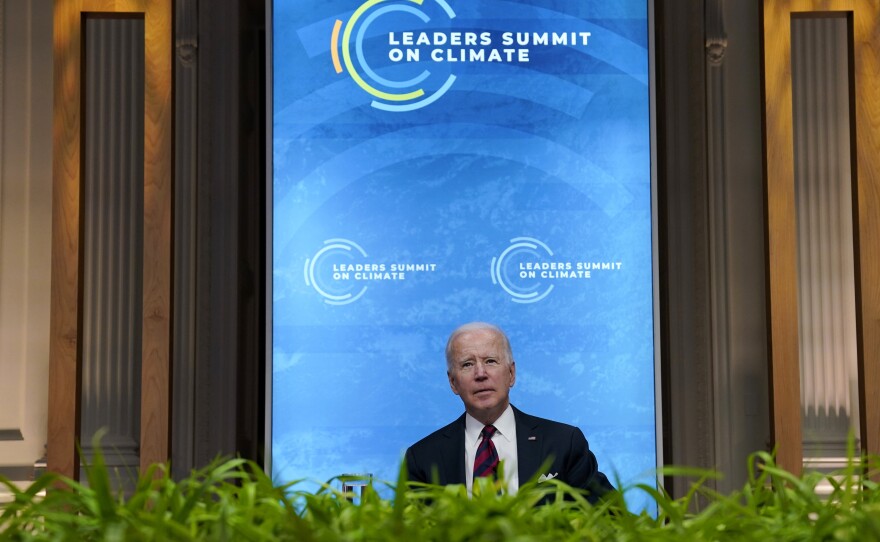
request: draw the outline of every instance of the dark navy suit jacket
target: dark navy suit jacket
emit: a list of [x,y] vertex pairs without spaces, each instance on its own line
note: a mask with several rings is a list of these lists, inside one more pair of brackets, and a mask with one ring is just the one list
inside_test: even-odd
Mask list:
[[[513,407],[516,425],[518,474],[521,485],[539,474],[558,474],[558,479],[573,487],[590,490],[588,498],[593,503],[603,494],[614,489],[604,474],[599,471],[595,456],[589,449],[588,443],[581,430],[573,426],[529,415]],[[405,456],[409,481],[433,483],[432,470],[436,465],[439,485],[466,484],[465,445],[465,414],[457,420],[422,439],[407,450]],[[539,473],[538,470],[547,458],[552,458],[552,462],[546,472]]]

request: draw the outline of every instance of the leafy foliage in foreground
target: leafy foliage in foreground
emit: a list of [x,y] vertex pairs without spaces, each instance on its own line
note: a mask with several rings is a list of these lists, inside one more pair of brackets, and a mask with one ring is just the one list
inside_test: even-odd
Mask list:
[[[726,496],[712,491],[704,483],[714,474],[690,469],[670,469],[666,474],[698,477],[685,497],[675,500],[663,491],[642,484],[628,487],[591,507],[581,493],[553,480],[540,484],[526,483],[515,496],[498,496],[490,481],[478,487],[475,496],[469,499],[463,486],[405,488],[405,483],[393,487],[393,498],[382,499],[371,485],[354,499],[328,486],[315,494],[297,490],[297,483],[276,486],[257,464],[239,459],[218,462],[180,481],[172,480],[166,467],[158,465],[141,477],[133,493],[123,497],[112,490],[108,470],[100,453],[86,470],[88,485],[47,473],[23,492],[5,480],[0,480],[16,498],[0,510],[0,540],[101,540],[105,541],[174,540],[267,540],[328,541],[351,540],[523,541],[534,540],[657,540],[833,540],[850,541],[880,540],[880,491],[870,477],[877,477],[878,460],[871,461],[867,474],[854,465],[834,477],[811,473],[798,478],[775,466],[771,455],[758,452],[750,462],[750,479],[743,489]],[[657,504],[658,517],[627,512],[623,494],[646,491]],[[815,486],[825,480],[834,486],[831,496],[819,498]],[[702,512],[692,512],[695,498],[703,501]],[[551,504],[535,506],[548,497],[555,498]]]

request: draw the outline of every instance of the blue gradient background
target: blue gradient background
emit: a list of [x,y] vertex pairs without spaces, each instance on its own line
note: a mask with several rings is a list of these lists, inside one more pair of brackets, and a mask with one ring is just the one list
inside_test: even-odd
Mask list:
[[[330,57],[330,35],[334,19],[348,20],[359,1],[275,0],[273,9],[274,87],[273,368],[272,443],[273,476],[280,481],[303,479],[325,481],[341,473],[371,473],[379,479],[395,481],[405,447],[462,414],[462,402],[448,389],[443,352],[447,335],[459,324],[478,319],[496,323],[509,333],[517,364],[517,383],[511,393],[512,402],[526,412],[582,427],[603,471],[613,479],[651,482],[656,461],[655,424],[647,1],[531,0],[525,1],[449,0],[457,18],[432,17],[432,26],[424,27],[412,17],[380,17],[364,47],[370,59],[387,58],[387,32],[405,24],[414,30],[591,31],[588,47],[531,48],[529,64],[395,64],[371,60],[372,69],[386,78],[403,79],[431,69],[425,88],[434,89],[452,72],[458,78],[449,92],[427,108],[405,113],[381,112],[347,74],[335,74]],[[369,283],[365,295],[349,305],[331,306],[304,280],[304,263],[332,238],[351,239],[366,250],[372,263],[437,263],[436,272],[408,274],[405,281]],[[490,264],[517,236],[538,238],[554,251],[553,260],[623,262],[619,272],[595,272],[591,279],[556,282],[548,297],[534,304],[515,303],[490,277]],[[642,506],[638,496],[632,495],[631,506]],[[440,13],[426,0],[423,9]]]

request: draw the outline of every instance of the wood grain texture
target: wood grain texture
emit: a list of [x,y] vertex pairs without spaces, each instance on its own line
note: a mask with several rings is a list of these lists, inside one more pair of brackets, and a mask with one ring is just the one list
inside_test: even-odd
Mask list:
[[770,316],[773,435],[781,466],[800,473],[802,460],[802,442],[800,409],[796,248],[795,227],[790,33],[792,13],[848,12],[853,20],[853,36],[855,115],[854,200],[857,327],[861,431],[862,447],[869,453],[880,454],[880,267],[877,263],[880,256],[880,106],[876,90],[880,86],[880,8],[874,0],[794,0],[786,2],[765,0],[763,12],[766,167],[769,308]]
[[880,455],[880,93],[880,6],[876,1],[862,0],[857,3],[853,19],[855,82],[856,160],[854,194],[857,200],[853,207],[857,210],[856,239],[857,293],[857,325],[860,405],[861,409],[861,435],[863,450],[870,454]]
[[173,34],[171,0],[55,0],[55,90],[53,184],[53,253],[48,460],[50,469],[71,476],[76,476],[75,440],[79,433],[81,284],[81,168],[80,159],[81,135],[81,26],[84,13],[142,13],[145,21],[144,196],[143,342],[141,416],[141,467],[168,460],[170,445],[171,248],[172,208],[172,50]]
[[79,333],[81,269],[80,262],[80,103],[81,81],[80,57],[81,37],[80,19],[81,3],[75,0],[55,0],[53,44],[54,52],[53,181],[52,265],[50,315],[50,362],[47,449],[47,469],[71,477],[78,477],[78,464],[75,445],[79,432],[80,385],[79,370]]
[[771,419],[772,437],[779,465],[793,473],[800,473],[802,465],[802,429],[801,422],[798,336],[797,250],[794,180],[792,101],[790,50],[791,49],[789,3],[764,0],[764,44],[765,172],[767,216],[767,246],[769,323],[770,327]]

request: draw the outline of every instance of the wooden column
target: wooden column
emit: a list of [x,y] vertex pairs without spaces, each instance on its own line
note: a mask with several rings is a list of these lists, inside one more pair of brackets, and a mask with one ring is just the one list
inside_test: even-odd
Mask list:
[[796,228],[794,181],[791,57],[791,17],[814,13],[818,15],[843,12],[852,22],[852,60],[850,74],[853,93],[851,126],[853,130],[853,205],[858,357],[862,445],[867,453],[880,454],[880,267],[876,263],[880,257],[880,149],[880,106],[876,94],[880,79],[880,7],[873,0],[795,0],[784,2],[765,0],[763,11],[765,162],[768,268],[772,413],[773,436],[780,465],[793,472],[800,472],[803,460],[799,376]]
[[880,87],[880,4],[871,0],[862,0],[855,3],[853,20],[855,129],[856,141],[854,203],[856,226],[856,287],[859,387],[861,414],[861,438],[864,451],[873,455],[880,455],[880,264],[880,160],[880,99],[876,90]]
[[73,477],[79,475],[75,444],[79,437],[82,354],[82,200],[82,172],[81,153],[83,132],[82,69],[83,20],[89,16],[143,16],[145,33],[144,114],[144,178],[142,363],[141,426],[140,459],[142,468],[152,463],[167,460],[169,451],[170,391],[172,172],[172,29],[171,0],[56,0],[54,14],[54,90],[52,291],[50,334],[50,366],[48,460],[49,469]]

